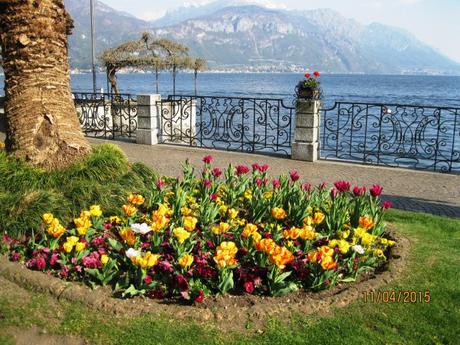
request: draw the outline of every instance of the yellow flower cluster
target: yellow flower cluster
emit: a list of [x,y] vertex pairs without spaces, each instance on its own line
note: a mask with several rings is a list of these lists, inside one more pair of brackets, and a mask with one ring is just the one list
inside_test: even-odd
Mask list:
[[302,228],[292,227],[290,229],[286,230],[283,231],[283,237],[286,239],[295,240],[299,238],[303,240],[315,240],[318,236],[319,235],[311,226],[305,225]]
[[5,148],[5,143],[2,141],[0,141],[0,150],[1,150]]
[[328,247],[334,248],[338,247],[340,252],[343,254],[349,253],[348,252],[350,248],[350,244],[348,241],[341,239],[339,240],[335,239],[330,241],[329,241],[328,245],[330,246]]
[[331,270],[337,268],[337,263],[334,259],[333,254],[334,256],[334,249],[333,249],[328,246],[322,246],[316,250],[310,251],[307,255],[308,260],[313,263],[320,263],[323,269],[326,270]]
[[190,236],[190,232],[186,231],[183,227],[177,227],[173,230],[173,234],[180,244],[184,243]]
[[102,215],[102,211],[101,211],[99,206],[95,205],[91,206],[90,211],[83,211],[80,213],[80,217],[74,219],[74,223],[77,229],[78,234],[82,236],[86,235],[88,229],[92,226],[91,217],[93,215],[97,217],[101,215]]
[[142,255],[136,256],[132,256],[131,259],[132,263],[144,269],[147,269],[152,267],[156,265],[158,261],[158,259],[162,256],[159,254],[153,254],[149,251]]
[[128,197],[128,202],[133,205],[137,205],[137,206],[141,205],[145,202],[145,198],[141,195],[137,194],[130,194]]
[[169,216],[171,215],[171,212],[169,208],[164,204],[160,204],[158,209],[152,212],[152,223],[151,227],[154,232],[158,232],[162,230],[169,224],[170,220]]
[[247,223],[241,234],[241,236],[245,238],[250,238],[251,236],[254,242],[254,243],[258,242],[261,238],[262,237],[258,231],[258,229],[257,225],[251,223]]
[[48,227],[47,231],[48,235],[53,236],[51,237],[57,238],[61,237],[66,231],[65,227],[61,225],[58,219],[54,218],[53,214],[49,213],[45,213],[47,214],[43,214],[42,219],[43,221]]
[[261,251],[269,255],[269,259],[271,263],[277,266],[278,268],[283,269],[285,268],[287,264],[291,263],[294,259],[294,255],[287,248],[283,246],[278,246],[273,239],[263,239],[255,243],[255,246],[258,251]]
[[390,240],[368,233],[368,230],[372,228],[375,225],[372,218],[366,216],[364,217],[360,217],[359,222],[359,227],[354,230],[354,235],[352,240],[352,244],[359,243],[364,246],[369,250],[373,250],[374,255],[381,258],[385,258],[383,251],[379,248],[375,248],[381,246],[385,248],[389,246],[394,246],[397,242]]
[[287,248],[283,246],[276,246],[272,252],[270,254],[269,259],[272,264],[276,265],[279,269],[283,269],[285,268],[287,264],[291,263],[294,259],[294,255]]
[[304,220],[304,224],[308,226],[317,225],[321,224],[324,220],[326,215],[321,212],[316,212],[313,214],[313,218],[312,216],[307,216]]
[[86,244],[82,242],[79,242],[79,238],[75,236],[70,236],[68,237],[67,237],[66,241],[63,245],[63,248],[65,252],[70,253],[73,249],[75,246],[75,251],[78,252],[79,252],[85,249],[86,248]]
[[213,259],[220,268],[224,268],[229,266],[233,266],[237,264],[236,253],[237,255],[238,249],[235,244],[236,243],[228,241],[230,242],[222,242],[216,249],[216,253]]

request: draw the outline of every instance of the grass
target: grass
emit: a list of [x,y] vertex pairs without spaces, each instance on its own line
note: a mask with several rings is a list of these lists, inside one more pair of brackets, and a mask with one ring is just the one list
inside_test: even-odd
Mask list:
[[129,164],[127,157],[117,146],[110,144],[94,146],[93,152],[89,157],[78,162],[67,169],[57,172],[48,173],[43,170],[31,167],[23,162],[7,156],[4,151],[0,151],[0,232],[7,231],[13,235],[22,233],[26,230],[39,228],[41,215],[47,212],[52,212],[64,222],[69,221],[83,209],[93,204],[100,204],[107,214],[117,214],[127,195],[131,192],[138,192],[147,196],[152,187],[152,183],[155,179],[155,174],[151,169],[140,163]]
[[[431,299],[429,304],[379,303],[366,303],[362,300],[355,301],[347,308],[337,309],[326,315],[288,315],[282,320],[271,320],[263,332],[252,329],[243,334],[223,332],[210,325],[206,327],[197,325],[192,321],[176,321],[172,316],[154,317],[148,315],[136,318],[118,317],[91,310],[74,303],[52,301],[46,294],[31,294],[30,298],[21,297],[18,291],[4,287],[0,291],[0,329],[11,327],[27,328],[33,325],[46,328],[48,332],[66,335],[75,334],[97,344],[191,344],[253,344],[333,344],[337,343],[350,344],[458,344],[458,331],[460,327],[460,286],[458,282],[460,270],[460,220],[391,210],[387,215],[387,220],[395,224],[402,233],[411,239],[412,247],[407,272],[402,279],[387,286],[382,290],[403,290],[430,291]],[[0,338],[0,342],[13,341],[10,336],[3,334]],[[46,307],[50,302],[55,304],[54,308]]]

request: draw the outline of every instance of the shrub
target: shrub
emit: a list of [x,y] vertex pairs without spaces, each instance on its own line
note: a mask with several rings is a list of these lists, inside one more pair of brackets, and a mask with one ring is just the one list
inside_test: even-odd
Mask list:
[[93,204],[100,204],[107,212],[116,213],[120,210],[118,206],[132,190],[147,195],[152,192],[152,184],[156,179],[154,172],[146,166],[138,163],[130,165],[126,156],[117,146],[110,144],[94,146],[93,152],[89,157],[78,162],[64,170],[50,173],[31,166],[24,162],[8,156],[4,151],[0,149],[0,231],[6,231],[11,235],[16,236],[29,233],[40,228],[40,218],[43,213],[52,212],[64,222],[69,222],[84,209]]

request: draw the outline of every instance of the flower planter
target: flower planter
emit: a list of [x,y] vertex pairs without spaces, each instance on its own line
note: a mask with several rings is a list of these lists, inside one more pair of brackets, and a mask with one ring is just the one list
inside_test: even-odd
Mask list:
[[319,89],[309,88],[307,88],[299,86],[297,92],[297,97],[303,99],[317,100],[320,99],[321,95],[321,93]]

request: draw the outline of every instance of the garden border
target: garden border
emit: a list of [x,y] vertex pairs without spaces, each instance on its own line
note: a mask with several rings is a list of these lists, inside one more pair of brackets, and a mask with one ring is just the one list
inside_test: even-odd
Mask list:
[[66,282],[56,277],[27,269],[23,264],[9,261],[6,256],[0,254],[0,276],[12,282],[25,289],[37,292],[47,293],[59,300],[63,299],[69,301],[78,302],[97,310],[126,316],[130,315],[139,316],[145,313],[164,315],[180,319],[189,318],[199,323],[203,323],[213,321],[218,327],[237,330],[252,329],[258,330],[264,327],[267,320],[274,317],[288,321],[287,315],[318,313],[322,315],[330,311],[331,307],[343,307],[363,296],[364,292],[379,289],[398,278],[407,268],[407,260],[411,245],[411,240],[400,234],[392,224],[387,224],[387,230],[389,237],[395,239],[397,244],[391,250],[391,257],[388,261],[384,271],[363,276],[357,282],[349,283],[316,293],[300,291],[281,297],[275,297],[244,295],[234,295],[207,297],[203,304],[189,306],[181,304],[149,299],[144,297],[137,297],[129,299],[119,299],[111,296],[112,289],[108,287],[99,287],[94,289],[77,282]]

